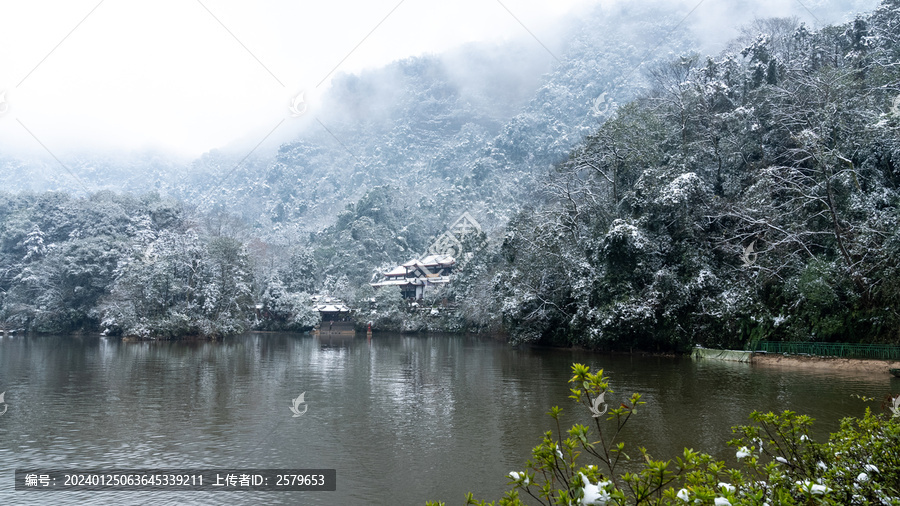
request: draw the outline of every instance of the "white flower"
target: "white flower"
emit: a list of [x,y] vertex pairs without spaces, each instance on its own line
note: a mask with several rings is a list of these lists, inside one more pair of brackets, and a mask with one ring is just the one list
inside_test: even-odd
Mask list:
[[820,461],[817,464],[817,466],[823,470],[827,470],[827,466],[824,462]]
[[831,490],[830,489],[824,485],[818,484],[813,484],[810,490],[813,494],[823,495],[827,492]]
[[779,456],[775,458],[775,460],[783,464],[788,464],[788,461],[784,458],[780,456]]
[[714,501],[715,506],[731,506],[731,504],[726,498],[720,497],[716,497]]
[[509,473],[510,478],[511,478],[516,481],[520,480],[521,479],[523,480],[523,484],[527,486],[530,482],[528,477],[526,473],[524,472],[520,473],[514,471]]
[[866,464],[864,467],[866,471],[871,472],[879,472],[878,468],[874,465],[870,464]]
[[819,495],[823,495],[831,490],[824,485],[820,484],[816,484],[808,480],[801,482],[800,481],[794,482],[802,489],[810,493]]
[[900,395],[898,395],[898,396],[892,399],[892,407],[889,407],[889,408],[893,415],[891,416],[896,417],[900,417]]
[[583,487],[583,497],[581,501],[581,506],[586,506],[590,505],[597,506],[605,506],[611,498],[611,495],[604,488],[611,483],[608,481],[604,481],[597,484],[598,485],[591,484],[584,474],[579,473],[582,479]]
[[689,493],[686,489],[682,488],[683,489],[680,489],[676,495],[677,498],[683,500],[681,501],[688,502],[689,500]]
[[556,452],[557,456],[561,459],[563,459],[563,455],[560,449],[558,443],[556,446]]
[[856,479],[859,482],[864,482],[868,481],[868,475],[864,472],[863,472],[859,474]]
[[751,450],[746,447],[741,447],[736,453],[736,458],[739,459],[739,460],[752,455]]
[[721,482],[719,482],[718,485],[721,488],[723,488],[729,492],[734,492],[735,488],[734,486],[727,483]]

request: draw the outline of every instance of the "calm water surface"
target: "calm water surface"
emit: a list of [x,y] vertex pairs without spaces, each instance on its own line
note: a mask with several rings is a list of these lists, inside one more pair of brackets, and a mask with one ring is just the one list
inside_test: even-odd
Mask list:
[[[298,334],[247,334],[216,343],[127,343],[95,337],[48,336],[0,338],[0,391],[5,391],[7,411],[0,419],[0,504],[80,504],[84,503],[153,504],[421,504],[430,499],[460,505],[466,491],[491,500],[501,497],[510,470],[521,470],[542,433],[553,426],[545,413],[555,404],[566,408],[566,423],[587,422],[590,414],[567,399],[571,363],[578,361],[606,370],[616,394],[606,396],[612,402],[622,401],[633,391],[641,392],[647,402],[628,428],[625,441],[646,446],[656,458],[673,458],[686,446],[730,460],[735,450],[726,447],[733,425],[746,423],[751,410],[793,410],[816,417],[819,439],[837,428],[840,417],[861,415],[866,405],[852,394],[881,398],[900,384],[886,375],[776,369],[720,362],[695,362],[688,358],[614,356],[572,351],[508,347],[502,343],[464,336],[422,337],[378,334],[373,338],[328,339]],[[17,468],[336,468],[337,492],[152,492],[72,492],[30,493],[13,491],[13,469]],[[304,391],[308,410],[302,417],[292,417],[291,400]]]

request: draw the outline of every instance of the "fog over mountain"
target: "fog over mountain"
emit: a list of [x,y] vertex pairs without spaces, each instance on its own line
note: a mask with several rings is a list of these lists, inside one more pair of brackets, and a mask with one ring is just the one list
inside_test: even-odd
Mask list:
[[[190,145],[190,138],[207,139],[210,132],[228,125],[230,142],[209,148],[225,153],[235,165],[253,150],[253,157],[272,158],[279,145],[313,133],[302,132],[322,127],[308,118],[288,121],[273,130],[278,121],[289,117],[287,107],[299,89],[284,53],[297,57],[297,70],[330,78],[318,87],[319,78],[304,77],[309,114],[317,117],[338,114],[333,108],[340,106],[330,79],[346,72],[361,77],[388,79],[389,72],[377,73],[383,64],[367,64],[356,60],[387,43],[406,44],[410,55],[442,60],[449,84],[465,95],[488,100],[474,103],[484,114],[510,118],[535,94],[542,76],[559,65],[581,24],[587,20],[613,25],[634,15],[632,2],[561,3],[557,9],[573,9],[564,18],[556,11],[541,17],[547,6],[509,4],[510,12],[460,3],[452,13],[428,13],[407,5],[385,18],[401,24],[383,26],[349,55],[345,54],[357,41],[352,28],[365,25],[361,19],[328,28],[348,41],[348,48],[332,50],[304,39],[300,48],[253,47],[258,54],[276,60],[269,65],[288,87],[274,94],[270,89],[232,89],[234,78],[212,72],[214,68],[234,67],[258,81],[272,78],[246,52],[226,51],[232,45],[241,48],[207,13],[168,12],[177,6],[164,2],[151,11],[99,8],[84,20],[86,24],[61,41],[55,51],[36,37],[62,37],[66,15],[78,20],[80,6],[74,3],[57,12],[61,20],[25,36],[27,25],[10,27],[1,43],[20,46],[23,38],[34,43],[25,50],[0,54],[0,66],[11,71],[0,78],[0,88],[11,108],[0,123],[0,161],[17,169],[0,172],[0,181],[9,189],[92,191],[104,188],[127,191],[167,186],[154,178],[160,174],[173,185],[185,184],[191,156],[173,155],[171,139],[126,140],[126,136],[151,128],[175,132]],[[810,2],[770,1],[766,2],[658,2],[646,10],[661,23],[689,31],[693,49],[712,54],[755,17],[797,15],[811,26],[844,20],[849,14],[873,8],[874,0],[837,2],[822,0]],[[429,26],[435,15],[456,27],[456,31],[484,39],[483,23],[495,22],[494,37],[436,53],[417,53],[404,32]],[[178,22],[167,43],[155,42],[158,54],[150,58],[154,48],[141,46],[140,29],[118,49],[97,52],[97,44],[107,44],[110,30],[121,35],[143,16],[162,16],[191,14]],[[666,40],[636,30],[620,33],[622,40],[649,59],[666,55]],[[185,62],[201,34],[224,48],[208,54],[217,58],[201,66],[196,59]],[[168,84],[154,82],[168,75],[188,88],[195,79],[196,90],[186,96],[174,95]],[[248,39],[266,30],[256,24],[273,16],[262,16],[245,26],[231,19]],[[103,178],[110,165],[136,167],[124,182],[119,177]],[[155,165],[163,157],[173,170],[164,174],[147,166],[146,184],[141,184],[140,165]],[[144,110],[149,106],[169,112],[169,105],[185,103],[180,112],[159,119]],[[243,98],[261,93],[268,96],[252,114]],[[24,8],[9,12],[10,19],[28,20],[36,14]],[[222,23],[239,13],[222,4]],[[124,94],[122,100],[105,102],[100,94],[108,87],[107,95]],[[277,30],[298,24],[289,17],[277,20]],[[205,117],[207,127],[182,131],[183,125],[203,125],[196,116]],[[207,72],[210,79],[220,79],[219,85],[209,85],[197,72]],[[306,61],[322,58],[315,71],[306,68]],[[287,6],[272,4],[272,13],[281,9],[298,19]],[[363,111],[374,114],[376,96]],[[305,12],[306,16],[325,16],[324,12]],[[103,120],[106,110],[120,114]],[[390,87],[389,80],[369,86]],[[331,69],[345,55],[349,60]],[[370,61],[384,59],[385,51]],[[177,42],[189,47],[169,47]],[[231,118],[247,118],[236,124]],[[84,136],[96,130],[94,139]],[[367,100],[359,96],[353,103]]]

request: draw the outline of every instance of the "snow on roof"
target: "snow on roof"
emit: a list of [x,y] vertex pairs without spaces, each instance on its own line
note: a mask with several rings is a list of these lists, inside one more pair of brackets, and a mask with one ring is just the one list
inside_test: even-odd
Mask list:
[[[421,260],[413,259],[384,273],[388,279],[380,282],[370,283],[371,286],[406,285],[418,285],[422,283],[414,279],[425,275],[430,281],[441,276],[436,272],[430,271],[436,267],[445,267],[455,265],[455,258],[449,255],[430,255]],[[415,274],[415,278],[405,278],[405,277],[411,273]],[[405,279],[389,279],[400,277],[401,275]],[[449,282],[449,277],[447,280],[438,282]],[[421,273],[414,273],[417,269]]]
[[405,278],[401,279],[395,279],[387,280],[375,283],[369,284],[374,287],[379,286],[396,286],[417,285],[421,285],[423,282],[415,278]]
[[389,271],[384,273],[385,276],[395,276],[406,275],[407,271],[405,267],[401,265],[396,267]]
[[343,304],[321,304],[315,306],[315,309],[320,312],[349,312],[350,308]]

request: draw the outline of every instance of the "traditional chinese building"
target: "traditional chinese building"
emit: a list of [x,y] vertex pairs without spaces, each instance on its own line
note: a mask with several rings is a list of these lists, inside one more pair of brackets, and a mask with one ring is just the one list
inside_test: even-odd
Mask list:
[[313,308],[320,313],[322,322],[347,321],[351,313],[351,309],[341,300],[333,297],[316,295],[310,298],[314,304]]
[[384,280],[370,284],[377,289],[383,286],[398,286],[404,298],[418,300],[423,298],[429,286],[440,286],[450,282],[452,272],[456,263],[455,258],[449,255],[431,255],[419,260],[412,260],[383,273]]

